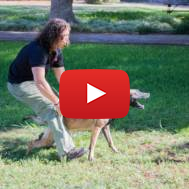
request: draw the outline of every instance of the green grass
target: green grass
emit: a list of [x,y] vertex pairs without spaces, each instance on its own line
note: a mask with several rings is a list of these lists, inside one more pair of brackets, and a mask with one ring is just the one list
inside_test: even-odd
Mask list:
[[[126,71],[129,75],[131,88],[140,88],[138,89],[151,93],[151,98],[147,101],[142,101],[145,105],[145,111],[131,109],[125,118],[116,120],[112,127],[113,138],[115,144],[120,151],[120,154],[114,154],[109,150],[105,141],[101,135],[98,141],[95,152],[96,161],[91,163],[87,161],[87,155],[78,160],[68,163],[57,161],[56,149],[34,150],[30,155],[26,155],[26,145],[29,140],[35,138],[45,127],[38,127],[35,123],[23,121],[23,117],[32,113],[32,111],[14,99],[8,92],[6,88],[6,83],[8,68],[12,60],[16,55],[19,50],[25,43],[21,42],[5,42],[1,41],[0,44],[0,188],[6,189],[17,188],[129,188],[160,188],[164,189],[175,188],[189,188],[189,146],[188,142],[189,132],[189,103],[188,99],[189,89],[189,80],[188,47],[174,46],[148,46],[120,45],[101,45],[83,44],[72,45],[64,50],[66,69],[88,69],[92,68],[107,69],[121,69]],[[90,133],[83,132],[74,134],[74,139],[77,146],[82,146],[87,147],[89,143]],[[50,73],[48,78],[52,85],[56,85],[55,80]]]
[[[84,6],[74,7],[74,12],[77,18],[80,22],[80,24],[71,26],[73,31],[88,32],[103,32],[138,33],[142,34],[151,33],[167,33],[188,34],[189,30],[189,11],[176,11],[169,15],[164,11],[159,8],[139,8],[117,7],[112,7],[103,5],[101,6],[90,6],[86,5]],[[43,25],[47,22],[48,18],[49,11],[49,7],[37,6],[0,6],[0,30],[36,31],[39,31]]]
[[[188,138],[178,134],[174,135],[167,133],[154,131],[152,132],[147,132],[141,131],[127,134],[123,132],[113,132],[113,136],[116,146],[120,149],[120,154],[115,154],[110,151],[104,139],[100,135],[95,152],[96,160],[93,162],[88,162],[86,155],[80,159],[68,163],[64,162],[61,163],[55,160],[56,154],[56,149],[41,150],[35,151],[31,154],[27,156],[25,154],[26,148],[25,144],[27,140],[42,130],[40,129],[28,127],[24,129],[14,130],[1,134],[1,139],[0,144],[1,148],[0,171],[0,187],[4,189],[21,188],[27,189],[36,188],[42,189],[47,188],[104,188],[120,188],[124,189],[127,188],[146,189],[157,188],[168,189],[173,188],[184,189],[189,187],[189,180],[188,145]],[[83,133],[74,137],[77,145],[81,145],[87,147],[90,137],[88,133]]]

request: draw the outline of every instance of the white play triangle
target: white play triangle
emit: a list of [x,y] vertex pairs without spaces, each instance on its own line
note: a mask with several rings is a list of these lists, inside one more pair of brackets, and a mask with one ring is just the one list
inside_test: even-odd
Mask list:
[[87,83],[87,103],[89,103],[98,98],[106,94],[104,91],[100,90],[97,88]]

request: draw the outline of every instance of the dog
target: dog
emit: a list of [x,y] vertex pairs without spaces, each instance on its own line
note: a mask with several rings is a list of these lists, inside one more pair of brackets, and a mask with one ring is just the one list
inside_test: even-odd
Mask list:
[[[88,159],[90,161],[94,160],[94,151],[97,140],[99,135],[101,131],[105,137],[109,146],[112,150],[113,152],[117,153],[118,151],[113,142],[110,131],[110,126],[113,119],[80,119],[68,118],[64,117],[64,123],[68,130],[71,131],[79,131],[88,130],[92,132],[90,141]],[[33,140],[28,143],[28,153],[29,153],[35,148],[50,147],[52,146],[54,142],[52,133],[49,127],[44,132],[39,135],[38,139]],[[130,92],[130,106],[134,107],[138,109],[144,109],[144,105],[141,104],[136,100],[141,99],[146,99],[150,97],[150,93],[145,93],[140,91],[136,89],[131,89]]]

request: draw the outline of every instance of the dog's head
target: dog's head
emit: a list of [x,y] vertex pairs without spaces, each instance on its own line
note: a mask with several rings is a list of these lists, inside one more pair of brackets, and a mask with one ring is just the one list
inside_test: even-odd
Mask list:
[[145,93],[140,91],[136,89],[131,89],[130,92],[130,106],[134,107],[138,109],[144,109],[144,105],[139,103],[137,100],[140,99],[146,99],[150,97],[150,93]]

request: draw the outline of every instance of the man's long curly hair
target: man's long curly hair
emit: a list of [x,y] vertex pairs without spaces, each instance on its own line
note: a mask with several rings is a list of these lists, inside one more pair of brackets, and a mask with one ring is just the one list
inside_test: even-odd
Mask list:
[[65,20],[57,18],[55,18],[50,20],[41,32],[36,39],[42,46],[48,50],[52,49],[51,48],[61,37],[62,32],[67,29],[70,30],[71,30],[69,23],[68,24]]

